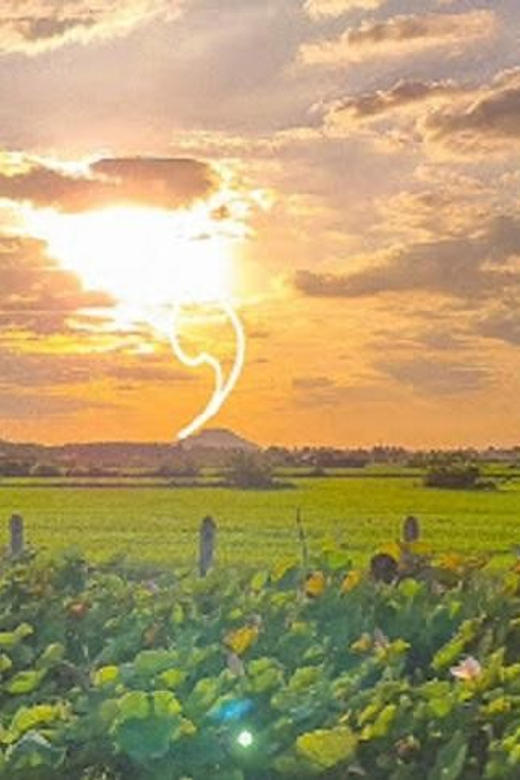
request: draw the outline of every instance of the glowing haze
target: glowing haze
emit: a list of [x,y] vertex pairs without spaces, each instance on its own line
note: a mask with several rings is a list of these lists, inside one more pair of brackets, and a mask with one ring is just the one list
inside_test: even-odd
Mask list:
[[261,443],[356,445],[386,442],[430,446],[516,442],[520,413],[520,243],[518,148],[520,144],[520,8],[516,0],[290,0],[268,3],[246,0],[160,2],[145,0],[47,3],[11,0],[0,7],[0,319],[0,438],[61,442],[73,440],[170,440],[175,432],[185,436],[211,419]]
[[[174,356],[188,368],[210,367],[216,381],[213,394],[202,412],[180,430],[177,437],[184,440],[218,413],[239,379],[245,361],[245,334],[241,321],[229,301],[232,287],[232,244],[229,239],[218,235],[205,208],[172,213],[140,208],[109,208],[80,215],[64,215],[53,212],[38,212],[28,218],[28,227],[31,233],[46,240],[50,252],[66,268],[78,274],[88,289],[109,291],[127,312],[131,312],[134,319],[154,325],[161,335],[170,337]],[[225,378],[221,361],[205,351],[194,357],[185,353],[179,337],[179,321],[182,305],[218,304],[232,323],[236,339],[236,350],[229,376]]]

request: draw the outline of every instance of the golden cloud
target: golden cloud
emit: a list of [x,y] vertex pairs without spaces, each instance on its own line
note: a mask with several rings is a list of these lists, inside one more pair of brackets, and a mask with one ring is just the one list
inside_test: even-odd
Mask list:
[[481,87],[477,94],[470,97],[463,96],[428,114],[420,124],[420,128],[427,142],[450,154],[471,155],[495,154],[500,155],[507,155],[511,153],[511,143],[517,147],[520,142],[520,68],[500,73],[489,85]]
[[477,10],[465,13],[449,14],[401,15],[392,17],[383,21],[365,22],[358,27],[348,27],[339,38],[303,45],[300,50],[300,59],[304,64],[334,67],[342,67],[346,64],[359,63],[376,58],[391,58],[423,53],[438,49],[463,50],[471,43],[475,43],[494,36],[498,22],[495,12],[487,10]]
[[317,19],[324,17],[338,17],[351,10],[374,10],[379,8],[385,4],[386,0],[307,0],[304,7],[306,11],[312,18]]
[[218,175],[208,164],[192,159],[136,157],[132,158],[108,158],[95,161],[82,173],[55,167],[45,161],[27,161],[25,165],[20,164],[16,170],[0,167],[0,197],[19,202],[25,202],[37,207],[51,207],[61,211],[72,213],[113,205],[129,204],[170,209],[188,205],[195,200],[210,195],[218,186]]
[[2,0],[0,8],[0,53],[22,52],[28,54],[37,54],[41,52],[51,50],[68,43],[88,43],[97,39],[105,39],[124,34],[136,27],[157,17],[172,18],[181,10],[182,0],[126,0],[122,3],[117,0],[63,0],[56,2],[37,0]]

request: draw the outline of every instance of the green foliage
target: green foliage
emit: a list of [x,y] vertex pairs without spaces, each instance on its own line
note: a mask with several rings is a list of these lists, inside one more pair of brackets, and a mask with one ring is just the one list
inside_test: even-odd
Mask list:
[[226,473],[226,484],[232,487],[244,489],[262,489],[271,488],[276,485],[273,474],[273,470],[270,465],[265,456],[252,452],[241,451],[236,453],[231,457]]
[[424,482],[426,487],[467,490],[484,489],[496,489],[496,484],[491,480],[483,480],[481,470],[478,465],[457,462],[432,465],[425,476]]
[[206,780],[274,780],[321,777],[332,780],[357,775],[383,780],[516,780],[520,772],[520,731],[517,713],[520,706],[520,577],[514,570],[499,576],[480,571],[473,561],[454,556],[439,558],[404,543],[396,552],[399,578],[389,585],[351,568],[347,556],[329,550],[321,562],[320,587],[309,591],[293,564],[260,574],[213,573],[205,580],[161,578],[154,582],[128,578],[116,568],[104,570],[89,566],[79,554],[45,564],[33,557],[7,566],[0,578],[0,780]]
[[[493,552],[497,566],[510,562],[512,543],[520,541],[514,537],[515,522],[520,515],[520,480],[515,472],[511,480],[500,482],[500,490],[490,491],[436,490],[422,486],[421,474],[396,473],[396,478],[384,478],[371,470],[363,476],[314,478],[308,479],[280,474],[279,480],[290,479],[293,490],[240,490],[211,486],[200,488],[172,488],[134,479],[128,479],[129,489],[111,487],[100,480],[89,480],[91,487],[53,487],[11,480],[2,482],[3,507],[16,509],[27,521],[27,536],[31,544],[56,555],[72,545],[78,545],[90,561],[103,563],[124,552],[129,562],[138,561],[141,572],[146,564],[152,576],[157,564],[166,565],[172,570],[196,565],[199,524],[209,508],[218,525],[217,560],[227,567],[250,567],[258,570],[299,553],[294,521],[297,507],[301,506],[310,554],[316,553],[324,539],[339,532],[342,540],[348,542],[350,555],[356,565],[365,565],[381,540],[400,537],[403,519],[413,507],[423,529],[422,541],[426,541],[437,551],[462,552]],[[3,545],[8,543],[7,522],[0,529]],[[129,576],[135,576],[135,569],[127,565]]]

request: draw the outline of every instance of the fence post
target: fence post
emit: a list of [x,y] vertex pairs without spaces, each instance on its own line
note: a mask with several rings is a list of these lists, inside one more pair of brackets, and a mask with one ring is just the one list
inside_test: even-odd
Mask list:
[[301,552],[303,573],[304,578],[306,577],[308,568],[308,550],[307,541],[302,519],[301,508],[298,506],[296,514],[296,522]]
[[15,514],[13,514],[9,522],[10,537],[9,550],[10,557],[16,557],[23,553],[24,549],[24,522],[22,516]]
[[413,516],[409,516],[404,520],[403,527],[403,541],[407,543],[412,543],[418,541],[420,536],[420,530],[419,521]]
[[215,552],[217,527],[215,522],[209,515],[202,520],[200,529],[199,542],[199,573],[201,577],[205,577],[210,569],[214,564],[214,560]]

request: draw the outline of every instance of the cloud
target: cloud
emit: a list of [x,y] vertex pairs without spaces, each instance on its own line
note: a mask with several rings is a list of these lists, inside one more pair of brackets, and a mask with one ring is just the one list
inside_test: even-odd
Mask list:
[[464,394],[481,390],[487,387],[492,381],[492,373],[487,367],[470,362],[434,359],[430,357],[416,357],[409,359],[403,359],[385,360],[377,362],[376,367],[387,376],[400,383],[408,386],[420,394],[436,396],[444,396]]
[[368,402],[388,400],[390,394],[388,389],[374,384],[345,384],[331,377],[320,375],[311,375],[293,378],[292,387],[297,396],[298,408],[317,408],[341,406],[349,402]]
[[108,380],[116,384],[120,382],[130,383],[140,387],[147,384],[171,385],[195,381],[194,375],[180,369],[167,348],[157,353],[143,354],[136,352],[129,352],[122,341],[112,349],[99,352],[89,352],[84,350],[84,344],[80,341],[68,345],[69,351],[64,353],[32,351],[17,349],[13,346],[0,345],[0,389],[11,390],[18,388],[39,388],[51,391],[62,386],[88,385],[95,381]]
[[316,297],[352,298],[378,295],[384,293],[421,291],[470,300],[503,293],[512,287],[520,285],[520,273],[507,267],[507,262],[511,257],[520,255],[520,221],[512,215],[494,216],[482,228],[481,233],[472,237],[462,236],[414,243],[391,252],[386,263],[370,265],[360,270],[345,274],[317,273],[307,270],[300,270],[295,277],[295,287],[303,294]]
[[350,131],[352,127],[362,123],[371,123],[385,120],[388,116],[408,111],[416,112],[445,102],[455,96],[468,90],[452,81],[438,81],[400,80],[390,88],[361,94],[334,101],[325,107],[325,123],[327,130],[339,130]]
[[25,330],[35,334],[44,335],[71,330],[67,320],[77,312],[83,310],[104,310],[113,306],[113,300],[105,293],[85,291],[75,275],[60,268],[56,262],[46,254],[45,243],[33,239],[0,235],[0,287],[2,294],[0,301],[0,325],[3,331],[8,329]]
[[488,311],[479,317],[475,325],[475,329],[477,333],[484,337],[498,340],[516,347],[520,345],[520,297],[514,297],[510,298],[506,296],[504,301],[497,303]]
[[380,222],[373,232],[387,240],[390,235],[395,240],[411,241],[438,239],[442,237],[454,237],[473,234],[477,227],[489,222],[490,202],[496,194],[493,188],[457,171],[451,172],[439,169],[441,180],[437,182],[437,176],[429,169],[416,174],[417,178],[424,176],[419,187],[414,181],[415,189],[404,191],[376,200],[375,205]]
[[35,54],[54,49],[68,43],[78,43],[85,44],[95,40],[107,39],[127,33],[137,26],[158,17],[167,19],[174,18],[182,8],[182,0],[127,0],[123,3],[118,0],[62,0],[56,3],[49,0],[2,0],[0,8],[0,54],[19,52],[27,54]]
[[324,376],[304,376],[302,377],[298,377],[293,380],[293,388],[297,390],[320,390],[332,388],[336,386],[335,381],[328,377]]
[[520,68],[500,74],[489,86],[482,87],[479,93],[471,99],[465,98],[457,99],[426,115],[420,127],[428,144],[439,146],[456,153],[481,155],[487,153],[510,154],[512,144],[518,145],[520,141]]
[[78,398],[62,395],[44,395],[34,392],[19,392],[21,391],[5,392],[0,390],[0,420],[40,420],[47,417],[62,417],[88,410],[115,409],[119,406],[111,402]]
[[306,0],[304,8],[309,15],[314,19],[320,19],[324,17],[338,17],[352,10],[375,10],[381,7],[385,4],[386,0]]
[[351,63],[358,63],[377,58],[399,57],[441,49],[449,49],[456,52],[465,50],[470,43],[476,43],[493,36],[497,28],[497,16],[490,10],[476,10],[465,13],[395,16],[383,21],[364,22],[360,27],[348,27],[339,38],[306,44],[300,48],[300,58],[305,64],[338,67]]
[[330,137],[352,137],[356,134],[387,150],[391,146],[393,151],[413,148],[417,151],[421,144],[432,158],[469,157],[479,158],[486,154],[501,157],[510,155],[513,147],[517,147],[520,141],[520,67],[500,73],[488,83],[480,84],[458,83],[452,80],[429,81],[423,80],[400,80],[388,88],[343,97],[314,107],[322,113],[324,131]]
[[94,161],[82,175],[53,167],[44,162],[26,161],[25,166],[13,171],[0,171],[0,198],[29,203],[36,207],[51,207],[68,213],[79,212],[114,205],[126,204],[165,208],[176,208],[187,205],[198,198],[209,195],[217,186],[218,175],[208,164],[194,159],[137,157],[133,158],[108,158]]

